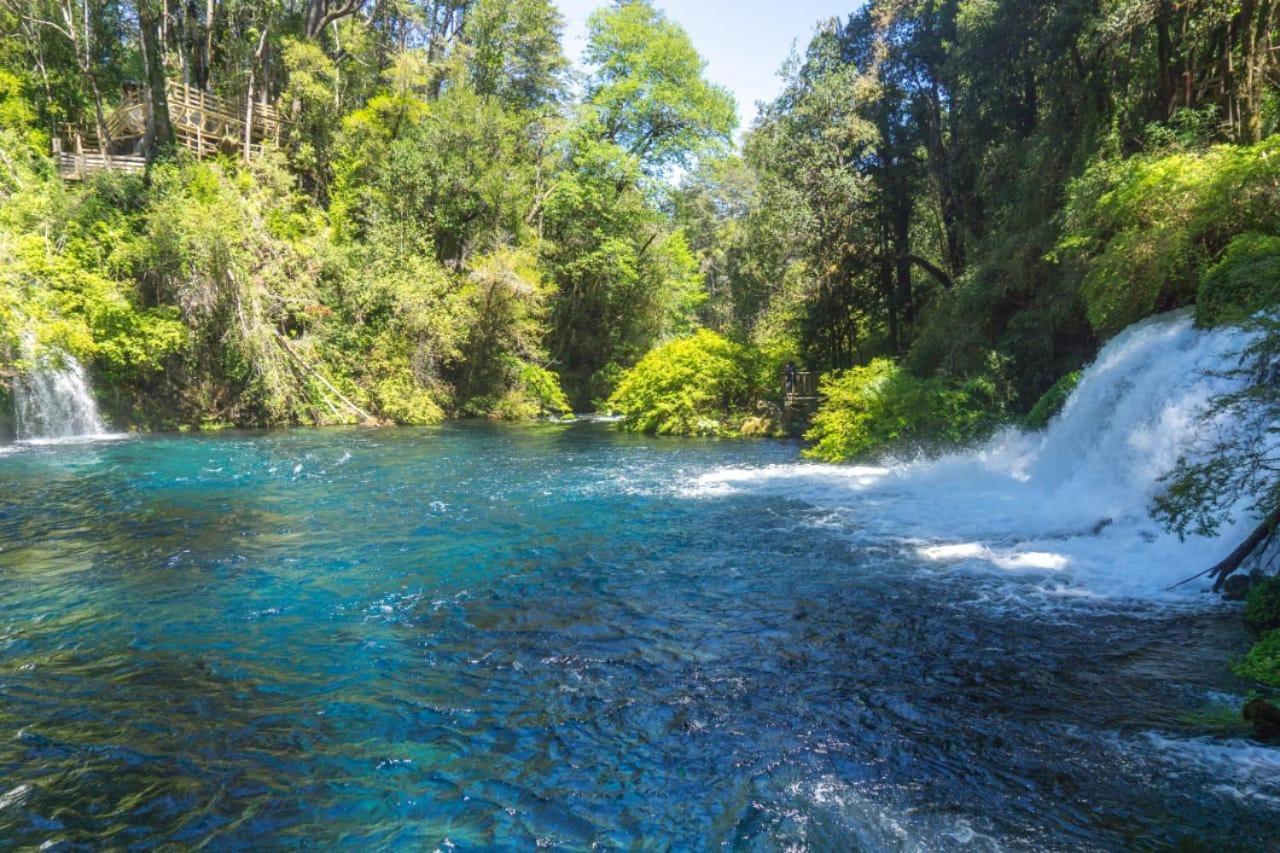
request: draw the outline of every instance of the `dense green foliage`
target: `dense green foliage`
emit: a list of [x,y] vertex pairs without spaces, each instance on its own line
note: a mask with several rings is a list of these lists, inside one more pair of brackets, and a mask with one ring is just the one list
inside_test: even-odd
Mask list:
[[1234,672],[1241,678],[1272,687],[1280,687],[1280,630],[1272,630],[1262,635],[1259,641],[1253,645],[1244,658],[1237,662],[1233,667]]
[[[151,0],[93,0],[76,9],[60,0],[0,0],[0,393],[8,394],[41,353],[69,352],[91,368],[98,393],[116,423],[141,428],[347,422],[368,419],[420,424],[455,415],[517,419],[560,414],[607,396],[621,371],[662,338],[692,330],[703,289],[697,262],[662,198],[667,172],[725,148],[735,124],[733,98],[704,79],[702,61],[684,31],[645,0],[631,0],[602,9],[591,18],[584,94],[574,103],[560,40],[562,20],[552,0],[443,0],[367,4],[211,2],[162,6]],[[288,119],[280,144],[245,162],[239,143],[224,145],[222,157],[197,161],[156,128],[143,140],[149,168],[143,176],[99,174],[81,183],[62,183],[48,158],[49,128],[67,121],[90,141],[107,139],[107,116],[128,82],[168,76],[223,97],[274,101]],[[153,117],[168,115],[149,86],[141,93]]]
[[1052,419],[1062,410],[1071,394],[1078,384],[1082,375],[1082,371],[1072,371],[1061,378],[1039,399],[1026,416],[1024,422],[1029,429],[1037,430],[1046,428]]
[[1280,304],[1280,237],[1255,233],[1244,233],[1231,240],[1220,260],[1206,271],[1199,285],[1196,302],[1196,321],[1204,327],[1246,321],[1258,312]]
[[623,427],[632,431],[662,435],[721,435],[733,431],[734,421],[742,421],[758,387],[759,365],[750,350],[706,329],[690,336],[674,339],[654,349],[623,375],[616,390],[608,401],[608,407],[623,416]]
[[1272,576],[1256,583],[1251,587],[1247,597],[1244,616],[1248,625],[1256,630],[1263,631],[1280,627],[1280,577]]
[[[1248,276],[1257,270],[1242,267],[1259,261],[1244,256],[1266,250],[1255,238],[1236,245],[1230,241],[1247,230],[1271,233],[1280,228],[1280,199],[1273,190],[1280,177],[1280,137],[1272,137],[1252,147],[1216,146],[1202,152],[1185,152],[1099,163],[1073,185],[1066,215],[1068,224],[1061,248],[1080,259],[1084,269],[1083,292],[1088,319],[1099,333],[1109,335],[1153,313],[1193,302],[1203,275],[1210,300],[1240,300],[1243,281],[1232,283],[1232,274]],[[1236,250],[1217,263],[1229,244]],[[1211,314],[1223,310],[1212,305],[1206,309]]]
[[831,461],[862,457],[891,448],[926,449],[931,445],[967,443],[988,435],[1004,413],[1001,390],[989,380],[974,378],[962,383],[939,378],[920,379],[889,359],[875,359],[867,365],[827,376],[820,389],[827,401],[814,418],[808,437],[814,444],[807,452],[810,457]]

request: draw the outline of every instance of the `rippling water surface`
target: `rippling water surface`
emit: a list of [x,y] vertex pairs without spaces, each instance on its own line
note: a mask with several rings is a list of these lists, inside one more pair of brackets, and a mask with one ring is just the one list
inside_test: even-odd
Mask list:
[[693,486],[711,470],[791,463],[794,445],[637,440],[592,423],[506,429],[475,424],[430,430],[334,431],[154,438],[75,446],[29,447],[0,455],[0,836],[5,844],[284,846],[492,846],[877,849],[1112,848],[1123,846],[1265,847],[1280,838],[1280,756],[1244,741],[1198,738],[1186,715],[1243,690],[1222,664],[1247,643],[1232,611],[1069,598],[1046,605],[1035,572],[981,572],[931,563],[891,538],[870,540],[785,491],[716,494]]

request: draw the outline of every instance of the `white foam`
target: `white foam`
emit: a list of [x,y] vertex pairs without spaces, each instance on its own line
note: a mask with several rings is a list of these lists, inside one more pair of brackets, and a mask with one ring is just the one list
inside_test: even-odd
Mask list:
[[28,333],[22,337],[23,356],[34,364],[34,368],[14,382],[13,393],[18,438],[27,441],[96,438],[108,433],[99,415],[84,367],[71,354],[54,351],[38,354],[34,334]]
[[1171,738],[1155,733],[1148,733],[1148,738],[1159,756],[1167,760],[1173,767],[1173,776],[1190,771],[1219,781],[1211,789],[1215,794],[1274,810],[1280,808],[1280,749],[1266,747],[1246,740],[1219,741],[1206,738]]
[[[1040,434],[1008,429],[977,450],[880,467],[804,464],[718,470],[702,476],[685,490],[690,496],[711,497],[741,492],[796,498],[836,518],[858,545],[892,543],[919,563],[1060,575],[1068,584],[1085,586],[1091,594],[1165,598],[1168,586],[1217,562],[1242,538],[1250,520],[1244,512],[1216,538],[1177,539],[1149,517],[1149,506],[1162,487],[1161,478],[1195,447],[1207,402],[1240,381],[1221,374],[1234,365],[1251,338],[1242,329],[1196,330],[1186,312],[1155,318],[1131,327],[1105,347],[1057,418]],[[1206,581],[1171,594],[1186,598]]]

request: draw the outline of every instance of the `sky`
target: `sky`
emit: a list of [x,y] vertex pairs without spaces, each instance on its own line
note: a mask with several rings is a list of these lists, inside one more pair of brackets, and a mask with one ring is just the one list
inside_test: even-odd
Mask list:
[[[859,5],[858,0],[656,0],[656,5],[684,27],[696,48],[707,61],[707,77],[731,90],[737,98],[740,130],[749,126],[757,113],[755,103],[771,101],[782,89],[778,73],[794,45],[803,50],[819,21],[831,17],[845,17]],[[565,49],[570,59],[577,61],[585,44],[586,19],[594,9],[607,4],[607,0],[556,0],[566,20]]]

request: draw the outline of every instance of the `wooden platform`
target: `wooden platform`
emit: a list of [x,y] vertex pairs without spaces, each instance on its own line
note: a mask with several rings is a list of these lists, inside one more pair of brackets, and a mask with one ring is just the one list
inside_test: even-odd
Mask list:
[[[279,144],[284,120],[273,104],[228,100],[172,80],[166,83],[166,93],[175,142],[201,158],[225,154],[253,157],[261,156],[267,143]],[[92,130],[63,125],[52,145],[61,175],[68,180],[82,179],[92,172],[106,170],[136,172],[144,170],[143,143],[146,134],[148,105],[137,89],[125,93],[119,105],[103,120],[112,144],[108,152]]]

